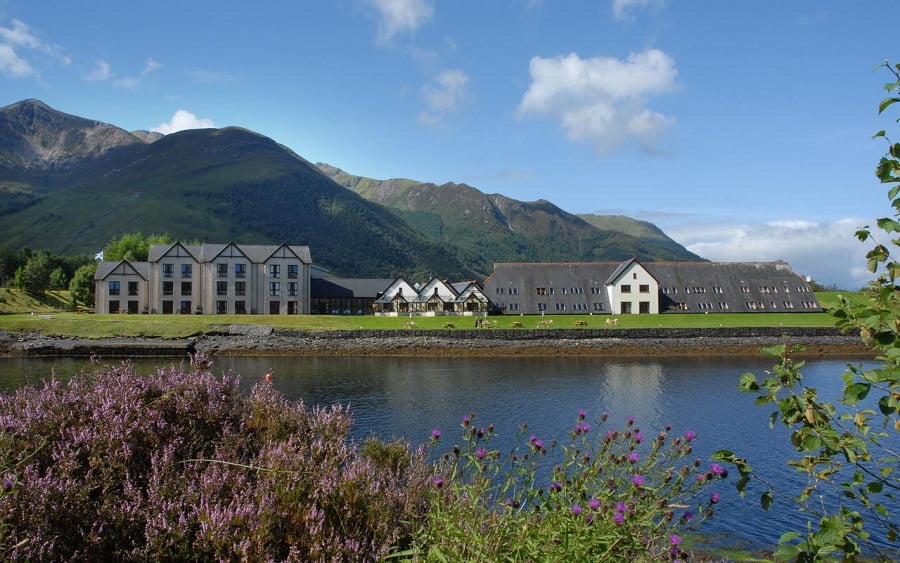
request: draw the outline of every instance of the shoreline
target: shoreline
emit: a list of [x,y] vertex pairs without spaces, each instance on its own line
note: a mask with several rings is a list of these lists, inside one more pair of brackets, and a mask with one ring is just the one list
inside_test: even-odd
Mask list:
[[173,340],[142,337],[97,339],[46,336],[38,333],[18,334],[0,333],[0,357],[87,357],[93,355],[124,357],[181,356],[194,353],[227,356],[346,356],[517,357],[593,356],[597,357],[702,356],[763,355],[762,348],[782,344],[803,346],[804,351],[793,355],[799,357],[843,357],[874,358],[876,353],[857,336],[842,334],[835,329],[811,328],[645,329],[603,331],[563,330],[522,331],[496,330],[441,331],[325,331],[321,332],[277,331],[271,327],[254,325],[233,325],[226,331]]

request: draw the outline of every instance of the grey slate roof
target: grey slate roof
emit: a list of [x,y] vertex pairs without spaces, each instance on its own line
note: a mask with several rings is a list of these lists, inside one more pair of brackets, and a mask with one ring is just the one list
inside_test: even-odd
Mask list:
[[[715,312],[816,311],[820,308],[806,281],[798,275],[784,262],[640,262],[643,267],[659,282],[659,312]],[[483,284],[487,297],[502,309],[512,312],[530,314],[539,313],[542,304],[549,313],[612,312],[605,287],[626,267],[632,263],[633,259],[622,263],[614,262],[566,263],[496,263],[493,274]],[[511,309],[509,304],[516,304],[518,309]]]
[[391,284],[392,279],[385,279],[313,277],[310,280],[310,293],[312,298],[343,297],[371,298],[374,300],[381,292]]

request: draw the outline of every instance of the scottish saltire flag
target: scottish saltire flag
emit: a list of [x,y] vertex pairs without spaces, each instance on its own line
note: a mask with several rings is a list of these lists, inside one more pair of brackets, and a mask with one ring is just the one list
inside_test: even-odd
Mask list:
[[104,259],[104,251],[101,251],[95,255],[95,260],[98,260],[103,261]]

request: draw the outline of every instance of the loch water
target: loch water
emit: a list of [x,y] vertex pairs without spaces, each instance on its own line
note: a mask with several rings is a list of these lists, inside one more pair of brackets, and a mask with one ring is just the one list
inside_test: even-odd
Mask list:
[[[581,408],[588,412],[588,421],[594,423],[602,412],[610,413],[605,429],[621,428],[630,416],[647,436],[654,436],[668,424],[674,433],[697,432],[693,453],[707,465],[710,454],[724,448],[739,454],[770,481],[796,492],[806,479],[785,464],[794,454],[785,427],[770,428],[769,418],[774,408],[754,406],[754,397],[736,389],[739,377],[749,371],[762,378],[775,361],[766,357],[609,358],[561,357],[535,358],[213,357],[213,372],[237,375],[246,389],[263,380],[266,371],[274,372],[273,384],[289,399],[301,399],[308,405],[348,404],[354,419],[353,437],[405,438],[415,444],[427,442],[433,429],[440,429],[447,445],[459,441],[461,417],[474,412],[479,425],[493,423],[499,435],[497,447],[511,446],[520,424],[527,423],[529,434],[565,441]],[[771,551],[783,531],[804,529],[805,520],[790,503],[777,500],[769,511],[762,511],[758,500],[762,490],[753,486],[742,500],[735,491],[733,474],[714,488],[722,496],[716,516],[701,529],[719,544]],[[64,380],[88,365],[82,359],[0,359],[0,389],[5,391],[49,377],[51,373]],[[803,370],[805,383],[818,389],[821,397],[837,397],[847,363],[858,364],[859,360],[810,359]],[[135,360],[137,371],[149,372],[158,366],[182,360],[157,358]],[[900,514],[900,505],[891,509]]]

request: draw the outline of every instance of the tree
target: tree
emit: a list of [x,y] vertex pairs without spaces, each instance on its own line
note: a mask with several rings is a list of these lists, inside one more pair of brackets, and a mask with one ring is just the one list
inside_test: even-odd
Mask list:
[[[774,405],[778,408],[772,415],[772,425],[779,420],[791,430],[791,442],[801,457],[788,463],[809,476],[808,485],[793,497],[803,510],[818,517],[804,532],[789,531],[782,536],[776,557],[810,562],[839,551],[850,558],[859,554],[863,544],[888,559],[871,540],[897,545],[900,521],[889,509],[900,491],[900,472],[896,472],[898,452],[891,450],[887,440],[890,432],[900,432],[900,286],[900,237],[885,243],[877,242],[871,228],[867,226],[855,233],[861,242],[874,244],[867,256],[867,268],[878,277],[868,285],[866,302],[853,304],[843,296],[833,312],[837,326],[846,332],[857,332],[878,354],[879,368],[867,370],[851,365],[843,375],[843,394],[837,401],[820,400],[815,388],[804,386],[801,373],[803,362],[794,362],[787,347],[780,346],[770,350],[781,358],[769,377],[760,382],[753,374],[743,375],[739,387],[746,391],[759,394],[756,403]],[[900,228],[900,143],[892,143],[883,129],[873,137],[887,141],[888,149],[875,170],[881,183],[894,185],[888,191],[893,216],[879,219],[876,224],[891,237],[897,237]],[[886,61],[878,68],[887,68],[895,79],[884,87],[889,95],[879,105],[879,114],[900,101],[900,64],[893,67]],[[743,494],[750,479],[758,477],[745,461],[729,451],[719,451],[715,458],[732,462],[739,471],[738,490]],[[782,491],[769,486],[760,499],[766,509]]]
[[49,280],[49,288],[52,290],[65,290],[68,284],[68,279],[64,270],[61,266],[56,268],[50,273]]
[[171,238],[167,235],[157,235],[155,234],[145,237],[139,232],[135,233],[122,234],[118,239],[114,239],[109,242],[104,250],[104,259],[116,261],[120,260],[139,261],[147,261],[149,254],[149,247],[153,244],[167,244],[171,242]]
[[75,272],[69,285],[69,289],[73,299],[77,302],[83,303],[86,306],[93,307],[95,302],[95,291],[94,278],[97,267],[96,261],[82,266]]
[[44,252],[37,252],[32,255],[21,269],[21,273],[17,276],[20,288],[27,292],[40,295],[44,293],[48,288],[50,284],[50,274],[52,270],[52,265],[48,253]]

